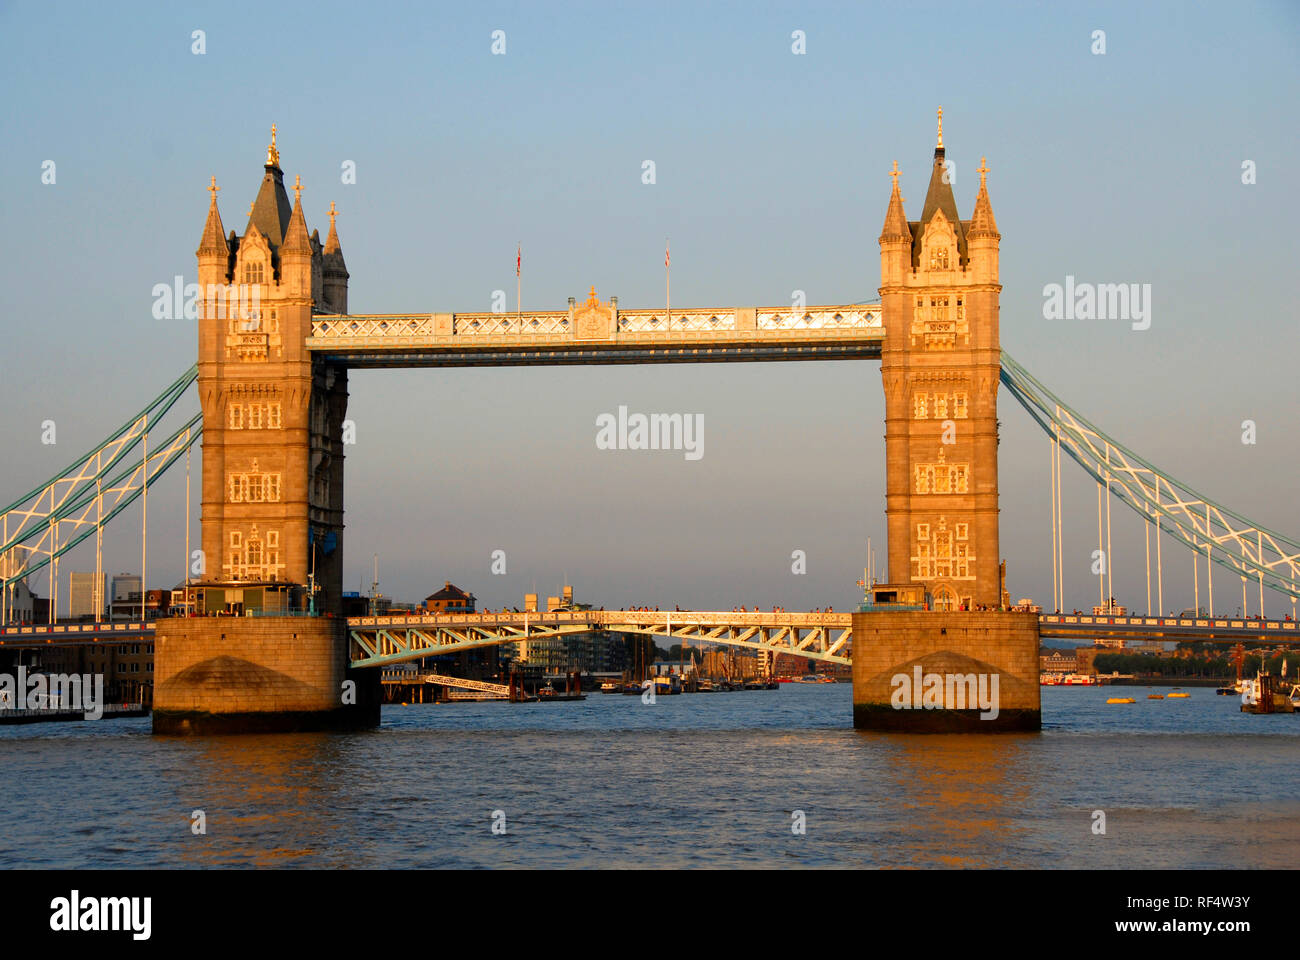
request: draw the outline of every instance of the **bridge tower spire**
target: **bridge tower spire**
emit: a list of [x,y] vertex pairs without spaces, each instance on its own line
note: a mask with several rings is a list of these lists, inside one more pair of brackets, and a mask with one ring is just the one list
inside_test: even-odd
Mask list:
[[941,127],[920,220],[906,221],[896,175],[880,239],[882,314],[886,330],[881,369],[886,401],[887,506],[889,579],[894,583],[922,583],[938,610],[970,605],[998,606],[1003,599],[999,567],[997,447],[997,397],[1000,367],[998,253],[999,239],[985,182],[987,167],[981,162],[981,184],[973,218],[961,220],[953,191],[957,168],[946,156]]
[[199,584],[227,602],[265,609],[303,605],[302,588],[313,578],[323,588],[316,600],[317,609],[331,610],[338,606],[342,588],[342,422],[346,409],[346,372],[313,360],[306,347],[313,313],[346,307],[346,274],[335,234],[331,230],[332,253],[327,257],[318,236],[308,232],[303,203],[303,183],[295,176],[292,207],[285,186],[275,127],[243,237],[223,238],[214,180],[209,212],[197,257],[204,298],[199,323],[199,386],[204,415],[202,533],[206,567]]

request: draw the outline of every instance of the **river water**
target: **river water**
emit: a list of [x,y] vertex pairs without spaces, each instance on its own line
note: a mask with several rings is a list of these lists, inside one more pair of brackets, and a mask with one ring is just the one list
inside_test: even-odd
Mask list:
[[[783,685],[781,690],[659,697],[653,705],[631,696],[592,694],[583,702],[543,704],[465,703],[384,707],[382,727],[369,733],[154,739],[147,719],[0,727],[4,774],[0,808],[0,867],[115,867],[297,866],[318,868],[455,867],[1293,867],[1300,859],[1300,716],[1241,715],[1238,700],[1196,687],[1188,700],[1147,701],[1148,688],[1123,688],[1137,704],[1106,705],[1109,688],[1043,688],[1044,729],[1040,734],[935,736],[866,733],[851,729],[851,685]],[[194,834],[192,815],[203,810],[207,833]],[[1105,814],[1105,834],[1093,832],[1097,809]]]

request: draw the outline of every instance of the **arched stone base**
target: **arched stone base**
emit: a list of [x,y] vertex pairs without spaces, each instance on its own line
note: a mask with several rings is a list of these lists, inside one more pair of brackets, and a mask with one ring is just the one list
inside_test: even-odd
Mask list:
[[348,668],[346,621],[333,618],[283,617],[232,618],[209,617],[160,619],[156,625],[153,733],[163,734],[255,733],[339,729],[363,729],[379,725],[379,671]]

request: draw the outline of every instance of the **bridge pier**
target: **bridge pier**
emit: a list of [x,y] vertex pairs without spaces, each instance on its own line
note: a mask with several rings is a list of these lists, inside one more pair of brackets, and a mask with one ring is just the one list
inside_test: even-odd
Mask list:
[[161,619],[156,623],[153,733],[189,735],[364,729],[379,726],[380,671],[349,668],[346,620],[320,617],[200,617]]
[[854,724],[855,728],[912,732],[962,732],[983,733],[1040,730],[1041,720],[1038,656],[1039,634],[1037,616],[1033,613],[893,611],[853,613],[853,682]]

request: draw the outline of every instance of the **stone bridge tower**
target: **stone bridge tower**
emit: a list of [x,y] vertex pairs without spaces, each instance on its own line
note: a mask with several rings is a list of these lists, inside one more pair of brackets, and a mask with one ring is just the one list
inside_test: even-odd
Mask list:
[[891,583],[923,583],[937,610],[954,609],[963,604],[998,605],[1002,598],[999,557],[997,400],[1000,372],[998,233],[985,184],[987,167],[981,162],[979,190],[971,220],[960,219],[952,191],[955,167],[945,157],[940,109],[938,142],[920,220],[906,219],[895,162],[893,189],[880,239],[882,308],[885,331],[881,370],[886,402],[888,565]]
[[313,312],[347,313],[347,274],[331,207],[329,236],[323,246],[316,231],[308,234],[298,182],[292,207],[288,200],[273,126],[261,183],[242,236],[224,232],[213,178],[209,211],[197,255],[200,291],[198,384],[203,414],[202,544],[206,568],[200,579],[203,609],[214,612],[231,603],[241,609],[272,610],[309,603],[301,588],[315,578],[317,610],[338,610],[342,587],[343,477],[342,425],[347,403],[346,372],[314,361],[306,349]]

